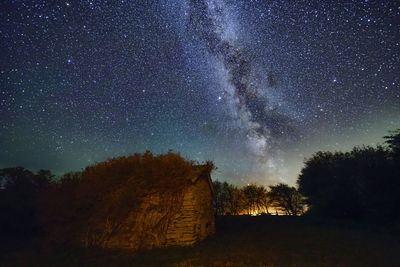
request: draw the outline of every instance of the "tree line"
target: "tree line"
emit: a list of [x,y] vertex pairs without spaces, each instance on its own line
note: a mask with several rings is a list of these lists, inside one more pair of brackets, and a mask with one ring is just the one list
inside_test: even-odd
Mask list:
[[304,162],[304,166],[297,180],[295,188],[285,184],[280,184],[267,188],[263,186],[251,184],[241,188],[225,182],[215,182],[215,206],[217,215],[229,215],[263,213],[268,214],[278,210],[280,214],[293,215],[299,215],[304,214],[312,216],[349,219],[356,220],[380,222],[380,221],[395,222],[400,220],[400,128],[383,137],[385,141],[383,145],[354,147],[351,151],[345,152],[338,151],[334,152],[326,151],[317,152]]
[[214,183],[215,195],[214,206],[215,204],[215,211],[217,215],[243,215],[266,214],[279,214],[294,215],[294,216],[303,214],[305,210],[304,199],[297,189],[286,184],[281,183],[277,185],[266,187],[261,185],[251,184],[241,187],[225,182],[215,181]]
[[[225,182],[214,181],[216,215],[252,214],[257,213],[276,213],[291,215],[303,215],[351,219],[400,222],[400,128],[385,136],[385,144],[374,147],[368,146],[357,147],[348,152],[318,152],[306,160],[297,181],[297,187],[281,184],[267,187],[251,184],[241,188]],[[171,153],[157,157],[148,152],[142,155],[137,154],[130,157],[120,157],[111,173],[103,172],[104,163],[88,167],[81,172],[69,173],[57,178],[48,169],[32,172],[22,167],[0,169],[0,237],[25,237],[37,234],[57,224],[72,226],[87,215],[87,210],[92,208],[94,203],[101,201],[100,210],[92,211],[96,216],[106,212],[116,218],[127,210],[121,208],[134,205],[135,199],[132,193],[144,186],[150,186],[146,176],[162,177],[163,171],[155,165],[161,164],[171,172],[182,176],[192,167],[193,162],[183,160],[178,154]],[[140,184],[128,184],[129,186],[119,187],[117,186],[133,173],[143,178]],[[111,188],[119,188],[117,195],[112,192]],[[177,186],[166,181],[163,186]],[[100,176],[102,183],[93,182]],[[213,163],[207,162],[209,168],[213,168]]]
[[22,167],[16,167],[14,168],[10,168],[0,169],[0,239],[9,237],[16,238],[25,238],[39,233],[42,229],[38,215],[39,197],[43,195],[46,190],[55,177],[49,170],[40,170],[35,173],[28,170]]

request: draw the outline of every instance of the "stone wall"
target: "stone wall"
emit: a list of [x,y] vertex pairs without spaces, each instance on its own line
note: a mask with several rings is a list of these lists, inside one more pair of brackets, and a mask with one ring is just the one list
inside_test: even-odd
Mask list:
[[155,193],[147,195],[142,201],[137,211],[133,212],[121,223],[119,227],[101,246],[108,248],[126,248],[134,250],[145,250],[157,247],[161,247],[175,245],[191,245],[201,240],[214,233],[215,229],[213,206],[212,207],[213,195],[209,183],[206,179],[201,178],[181,192],[173,192]]
[[167,237],[167,245],[190,245],[207,237],[215,231],[214,216],[212,204],[212,193],[209,187],[208,182],[204,179],[199,179],[196,183],[192,185],[185,191],[182,208],[174,217],[168,228]]

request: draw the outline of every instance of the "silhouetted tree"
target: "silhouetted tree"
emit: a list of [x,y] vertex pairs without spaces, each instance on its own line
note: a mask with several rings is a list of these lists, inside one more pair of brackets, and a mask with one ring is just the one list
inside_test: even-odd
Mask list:
[[302,195],[298,191],[295,187],[291,187],[286,184],[281,183],[274,186],[270,186],[270,190],[267,194],[271,205],[277,209],[284,212],[288,215],[292,215],[294,216],[303,214],[304,210],[304,203]]
[[244,199],[243,207],[247,214],[260,213],[264,212],[268,212],[267,192],[265,188],[266,187],[256,185],[254,184],[249,184],[241,189]]
[[267,191],[265,187],[253,184],[248,185],[241,188],[233,185],[226,182],[221,182],[217,181],[214,182],[215,194],[215,206],[217,215],[236,215],[241,214],[268,213]]
[[229,184],[227,188],[226,187],[227,192],[226,209],[226,213],[224,214],[238,215],[241,211],[244,197],[242,191],[236,186]]
[[243,201],[243,195],[241,190],[237,187],[233,185],[226,182],[214,181],[215,199],[215,210],[217,215],[236,215],[240,213]]
[[8,236],[13,237],[28,238],[35,234],[41,229],[37,219],[38,210],[37,207],[37,200],[39,196],[50,183],[53,176],[50,171],[41,170],[35,174],[28,170],[22,167],[17,167],[13,168],[0,169],[0,236],[4,237]]
[[398,153],[399,131],[397,131],[386,137],[389,149],[381,146],[373,147],[357,147],[349,152],[318,152],[305,162],[305,166],[302,170],[298,180],[299,190],[305,196],[311,212],[318,215],[360,219],[365,219],[394,220],[400,218],[400,175],[397,154]]
[[226,183],[227,182],[223,183],[219,181],[215,181],[213,182],[214,190],[214,205],[215,213],[218,215],[224,215],[225,213],[226,199],[226,195],[225,184],[228,184]]
[[390,131],[389,134],[390,135],[384,136],[385,142],[388,146],[390,150],[395,159],[400,160],[400,129],[396,129],[398,130]]

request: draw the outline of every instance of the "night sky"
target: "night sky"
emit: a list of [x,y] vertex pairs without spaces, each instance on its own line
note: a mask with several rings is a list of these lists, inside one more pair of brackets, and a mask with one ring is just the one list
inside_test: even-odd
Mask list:
[[76,170],[111,157],[149,150],[158,153],[177,151],[189,159],[200,161],[213,160],[218,168],[213,178],[240,184],[255,182],[266,185],[281,181],[294,184],[305,158],[320,150],[347,150],[356,145],[375,145],[383,142],[382,136],[389,130],[400,128],[400,3],[396,1],[355,1],[182,0],[80,1],[5,1],[0,4],[1,39],[0,46],[0,168],[22,166],[34,170],[45,168],[59,174]]

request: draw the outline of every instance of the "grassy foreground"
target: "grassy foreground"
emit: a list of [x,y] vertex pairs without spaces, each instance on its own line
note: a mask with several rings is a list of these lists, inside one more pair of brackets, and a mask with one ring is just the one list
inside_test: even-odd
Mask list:
[[305,218],[293,218],[281,216],[261,216],[257,217],[237,216],[217,218],[217,235],[192,247],[159,249],[134,255],[128,251],[113,251],[78,249],[42,249],[37,246],[30,245],[25,248],[16,250],[1,250],[0,266],[157,266],[272,266],[382,266],[400,266],[400,232],[396,230],[380,229],[382,228],[347,223],[318,221]]

